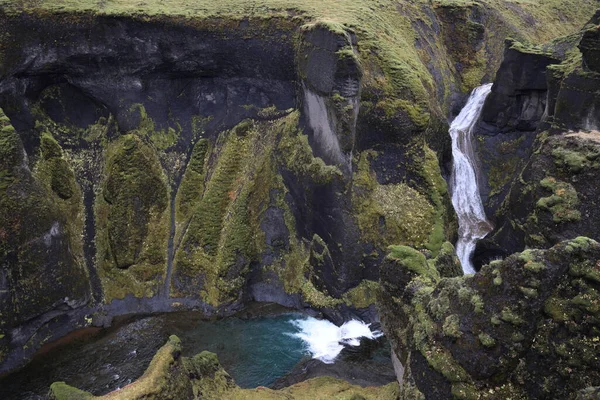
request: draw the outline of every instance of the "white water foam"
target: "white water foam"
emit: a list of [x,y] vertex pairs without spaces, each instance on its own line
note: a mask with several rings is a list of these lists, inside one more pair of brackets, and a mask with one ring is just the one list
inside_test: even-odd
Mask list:
[[477,240],[481,239],[491,231],[492,227],[487,220],[480,195],[477,178],[474,167],[475,161],[472,139],[472,131],[480,116],[485,100],[491,91],[492,84],[487,84],[474,89],[465,106],[452,123],[449,130],[452,140],[453,167],[451,180],[452,200],[459,222],[459,239],[456,246],[456,250],[465,274],[470,274],[475,272],[470,259],[475,247]]
[[326,320],[320,320],[310,317],[292,321],[293,324],[301,331],[292,335],[304,341],[313,358],[318,359],[323,362],[329,364],[333,363],[345,345],[356,346],[360,346],[360,338],[375,339],[384,335],[381,331],[371,331],[370,325],[358,320],[352,320],[345,323],[339,327],[332,323]]

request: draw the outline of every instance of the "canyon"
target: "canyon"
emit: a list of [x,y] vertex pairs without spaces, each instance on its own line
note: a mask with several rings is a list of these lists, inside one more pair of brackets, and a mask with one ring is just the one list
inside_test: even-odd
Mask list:
[[[240,389],[211,352],[182,357],[186,343],[171,335],[139,380],[106,398],[285,398],[322,397],[427,399],[596,398],[600,386],[599,315],[600,215],[596,182],[600,157],[597,108],[600,77],[600,15],[593,0],[583,0],[576,8],[566,0],[314,1],[199,2],[190,0],[145,2],[73,0],[27,2],[0,0],[0,269],[0,375],[21,369],[41,347],[82,328],[107,328],[121,316],[194,311],[204,318],[229,318],[255,303],[272,303],[340,324],[353,320],[380,324],[391,345],[397,383],[367,389],[331,378],[316,378],[281,389]],[[56,382],[49,395],[57,400],[94,398],[90,393]]]

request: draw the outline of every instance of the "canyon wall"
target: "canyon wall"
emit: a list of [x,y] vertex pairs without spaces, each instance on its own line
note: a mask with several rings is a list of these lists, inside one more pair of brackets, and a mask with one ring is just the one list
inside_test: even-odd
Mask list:
[[575,10],[565,0],[556,3],[565,20],[549,18],[550,5],[516,5],[511,1],[491,0],[487,4],[458,1],[359,3],[282,4],[273,0],[256,9],[244,2],[237,7],[182,1],[177,8],[151,1],[141,8],[121,2],[2,2],[0,48],[1,167],[0,212],[0,373],[18,366],[40,346],[78,327],[108,324],[113,315],[195,308],[209,315],[230,315],[250,301],[271,301],[299,309],[315,308],[337,322],[354,315],[369,320],[378,319],[374,306],[380,265],[390,245],[406,245],[421,249],[432,259],[450,248],[457,229],[444,178],[450,158],[447,118],[457,112],[471,88],[492,78],[500,62],[505,36],[536,40],[574,31],[593,8],[591,0]]

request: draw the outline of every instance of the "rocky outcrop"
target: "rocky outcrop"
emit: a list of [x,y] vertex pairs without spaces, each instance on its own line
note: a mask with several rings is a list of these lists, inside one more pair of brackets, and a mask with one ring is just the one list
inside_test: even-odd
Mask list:
[[559,244],[548,250],[528,250],[486,265],[477,275],[454,278],[440,278],[439,272],[418,252],[407,247],[393,247],[382,268],[380,308],[383,325],[392,342],[399,363],[396,369],[403,393],[415,396],[419,393],[429,399],[459,399],[554,398],[575,399],[579,390],[581,394],[595,391],[589,386],[597,386],[599,381],[598,335],[600,326],[598,302],[600,253],[600,244],[588,238],[579,237]]
[[397,398],[397,384],[393,383],[377,388],[373,387],[362,388],[334,378],[316,378],[279,390],[274,390],[263,387],[255,389],[240,389],[229,375],[220,365],[216,355],[206,351],[190,358],[181,356],[182,347],[179,339],[175,336],[171,336],[166,344],[157,352],[145,373],[136,381],[121,389],[102,396],[96,396],[72,387],[62,382],[55,382],[50,389],[50,400],[121,399],[125,400],[150,399],[160,400],[175,399],[179,400],[212,399],[324,399],[339,398],[338,396],[355,399],[371,399],[392,400]]
[[507,40],[503,60],[495,79],[491,94],[487,98],[479,125],[475,132],[480,163],[479,177],[482,198],[487,214],[493,216],[506,196],[512,180],[522,165],[522,161],[530,156],[532,145],[535,139],[535,132],[546,111],[548,89],[546,70],[548,66],[561,61],[550,52],[538,48],[528,47],[512,40]]
[[[537,130],[518,136],[497,134],[500,124],[496,123],[490,131],[496,135],[488,138],[490,116],[497,115],[497,121],[520,124],[521,110],[506,120],[507,113],[498,111],[503,103],[502,98],[490,97],[478,132],[480,140],[479,150],[482,160],[484,181],[487,176],[490,194],[487,198],[488,210],[497,227],[488,237],[479,243],[474,256],[476,265],[482,265],[493,259],[521,250],[525,247],[547,248],[563,240],[583,235],[598,239],[596,204],[597,193],[589,182],[596,177],[597,134],[595,135],[598,76],[593,70],[594,48],[598,19],[597,14],[579,34],[559,39],[538,48],[520,46],[513,51],[535,53],[527,57],[538,60],[537,64],[525,64],[516,77],[507,66],[511,57],[503,63],[494,86],[496,92],[507,86],[518,86],[527,80],[529,87],[543,88],[543,107],[533,107],[535,117],[525,124],[528,128]],[[519,108],[517,100],[506,100],[506,104]]]
[[[79,325],[84,323],[81,315],[77,315],[77,309],[92,301],[90,279],[84,264],[83,245],[80,235],[83,225],[83,210],[78,200],[80,192],[62,148],[48,132],[41,137],[40,168],[31,171],[21,139],[9,120],[0,109],[0,203],[0,311],[0,361],[6,357],[10,350],[10,341],[20,341],[24,346],[37,342],[37,335],[44,336],[54,332],[59,335],[65,335],[70,329],[61,325],[72,317]],[[11,333],[10,328],[22,326],[26,321],[28,325]]]

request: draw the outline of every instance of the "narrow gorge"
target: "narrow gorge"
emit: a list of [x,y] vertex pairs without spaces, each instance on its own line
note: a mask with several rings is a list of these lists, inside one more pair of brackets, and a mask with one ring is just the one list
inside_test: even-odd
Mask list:
[[319,1],[89,0],[0,1],[0,397],[8,400],[195,399],[597,399],[600,392],[600,211],[597,185],[600,151],[600,14],[596,0],[481,0],[323,0]]

